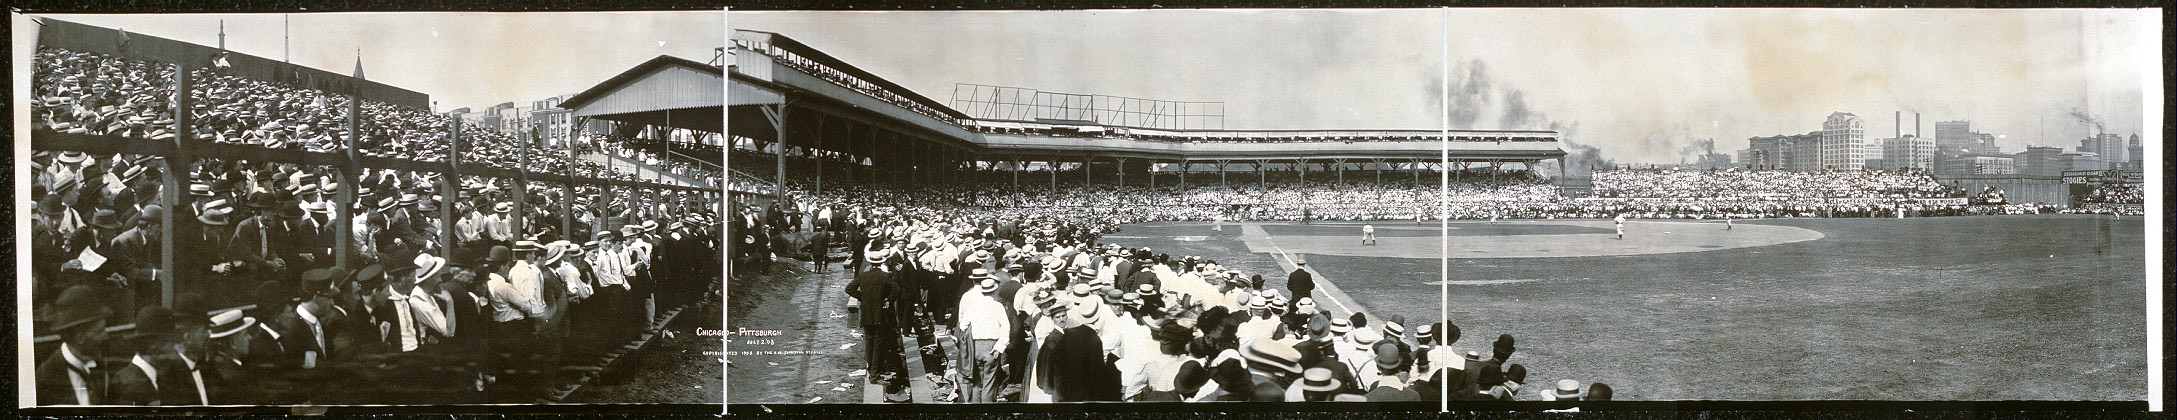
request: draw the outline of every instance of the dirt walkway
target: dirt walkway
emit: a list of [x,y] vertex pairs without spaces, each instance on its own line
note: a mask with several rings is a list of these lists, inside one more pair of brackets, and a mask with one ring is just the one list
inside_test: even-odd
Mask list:
[[850,300],[843,288],[850,278],[846,270],[834,264],[825,274],[811,273],[809,263],[792,260],[774,264],[770,273],[737,280],[729,291],[728,336],[728,401],[735,403],[861,403],[864,377],[856,375],[863,364],[860,331],[846,309]]

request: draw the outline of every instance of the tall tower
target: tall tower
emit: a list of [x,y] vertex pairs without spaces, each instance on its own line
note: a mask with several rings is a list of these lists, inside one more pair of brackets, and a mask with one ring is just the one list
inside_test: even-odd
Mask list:
[[1820,147],[1820,165],[1822,170],[1851,171],[1863,170],[1867,157],[1868,144],[1866,137],[1864,122],[1854,114],[1842,112],[1834,112],[1823,124]]
[[224,39],[225,39],[224,28],[224,22],[222,19],[219,26],[218,41],[218,46],[219,50],[223,52],[226,51]]

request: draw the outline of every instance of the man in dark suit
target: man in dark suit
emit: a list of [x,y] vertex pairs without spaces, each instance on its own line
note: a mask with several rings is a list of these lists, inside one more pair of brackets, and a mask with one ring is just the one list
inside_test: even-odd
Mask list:
[[110,374],[109,403],[116,405],[141,406],[154,406],[165,405],[161,398],[168,393],[161,389],[162,385],[171,385],[175,372],[159,367],[166,364],[161,353],[171,352],[171,331],[173,327],[173,316],[170,310],[157,306],[147,306],[137,311],[134,326],[128,333],[127,340],[134,353],[125,363],[117,367]]
[[37,365],[34,378],[39,405],[79,405],[108,404],[106,369],[99,368],[97,351],[105,345],[107,318],[113,310],[96,300],[96,292],[89,287],[78,285],[65,290],[47,310],[46,319],[52,332],[60,336],[62,343],[59,348]]
[[869,371],[868,380],[871,385],[882,384],[893,390],[906,384],[906,370],[900,344],[901,337],[897,329],[900,322],[911,314],[905,302],[899,298],[905,293],[895,279],[900,275],[892,268],[890,250],[869,251],[867,258],[869,269],[859,273],[846,287],[846,293],[860,302],[860,323],[864,330],[865,361]]
[[852,253],[850,261],[855,265],[851,268],[855,272],[861,272],[864,268],[865,248],[871,239],[866,226],[856,223],[850,223],[843,227],[848,232],[847,243]]
[[823,273],[828,263],[828,255],[831,244],[831,236],[829,232],[820,229],[813,232],[808,238],[808,251],[810,255],[810,260],[814,267],[814,271],[818,273]]
[[1313,291],[1316,287],[1312,279],[1312,274],[1307,271],[1307,262],[1304,260],[1295,260],[1296,268],[1289,274],[1288,279],[1287,289],[1294,294],[1290,297],[1295,300],[1305,297],[1311,297]]
[[[175,298],[172,324],[174,344],[159,351],[159,363],[161,399],[165,405],[212,405],[210,387],[220,378],[212,365],[213,355],[211,347],[209,308],[200,294],[190,292],[179,295]],[[144,328],[140,322],[137,328]]]

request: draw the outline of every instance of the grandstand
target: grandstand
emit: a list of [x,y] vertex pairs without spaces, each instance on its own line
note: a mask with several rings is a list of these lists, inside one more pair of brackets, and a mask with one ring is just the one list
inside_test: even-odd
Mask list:
[[[1175,106],[1168,111],[1124,105],[1126,112],[1087,107],[1070,113],[997,111],[1017,104],[970,100],[981,95],[971,92],[954,101],[986,115],[978,118],[911,91],[789,37],[771,32],[736,30],[733,37],[728,119],[755,122],[732,125],[728,134],[754,156],[773,159],[769,173],[743,173],[733,177],[753,187],[759,179],[769,181],[772,195],[784,195],[791,162],[813,165],[809,185],[821,193],[825,176],[859,184],[887,180],[915,184],[960,181],[979,171],[1004,170],[1010,184],[1046,182],[1053,189],[1060,188],[1060,174],[1077,175],[1082,184],[1176,183],[1184,188],[1190,174],[1227,180],[1229,172],[1264,181],[1267,171],[1290,171],[1303,180],[1343,179],[1348,171],[1365,171],[1375,177],[1392,170],[1413,179],[1457,166],[1517,167],[1531,171],[1552,160],[1562,169],[1565,154],[1555,131],[1410,130],[1261,130],[1180,128],[1222,125],[1221,110],[1211,114]],[[1087,95],[1029,93],[1028,97],[1060,101]],[[1218,122],[1186,125],[1158,122],[1189,120]],[[1021,178],[1022,171],[1034,171],[1048,179]]]
[[[715,246],[716,217],[724,201],[716,182],[653,182],[661,178],[579,157],[574,150],[540,150],[531,139],[462,127],[460,121],[427,111],[429,95],[365,80],[360,61],[352,76],[146,35],[40,17],[30,93],[31,200],[48,204],[28,233],[41,238],[32,249],[26,293],[39,315],[36,354],[49,355],[81,333],[53,323],[47,314],[83,306],[78,289],[101,293],[107,333],[152,336],[168,333],[133,324],[141,309],[172,308],[178,321],[234,311],[265,321],[267,335],[276,317],[292,317],[317,297],[339,302],[317,304],[320,312],[358,315],[325,321],[324,329],[372,326],[363,301],[404,263],[435,260],[449,270],[480,265],[496,246],[568,252],[604,232],[643,232],[649,225],[689,246],[659,250],[657,271],[643,270],[644,286],[613,302],[555,306],[590,313],[596,322],[539,323],[538,336],[576,332],[536,351],[551,352],[525,371],[485,369],[460,361],[489,355],[448,346],[418,347],[420,332],[407,342],[355,335],[317,342],[317,354],[259,351],[247,361],[256,382],[236,382],[213,403],[296,404],[556,402],[639,349],[679,314],[716,290],[715,256],[692,251]],[[688,107],[606,86],[570,106],[581,116],[647,125],[651,111]],[[130,343],[117,339],[100,344],[101,364],[126,367]],[[671,126],[718,135],[721,98],[711,95],[709,125]],[[513,328],[494,338],[475,327],[462,340],[517,339]],[[403,382],[384,380],[386,375],[425,370],[440,373]],[[465,279],[441,281],[426,274],[413,280],[460,290]],[[452,343],[456,335],[444,331],[430,338]],[[96,399],[97,404],[142,405],[137,402]],[[636,143],[628,150],[675,148]],[[479,283],[468,291],[496,296]]]

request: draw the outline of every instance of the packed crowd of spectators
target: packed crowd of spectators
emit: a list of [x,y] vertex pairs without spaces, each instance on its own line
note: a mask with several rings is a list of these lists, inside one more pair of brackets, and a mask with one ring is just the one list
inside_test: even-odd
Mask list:
[[[585,371],[563,369],[562,360],[581,365],[636,337],[660,309],[715,292],[720,228],[714,198],[679,192],[605,191],[593,186],[570,187],[537,180],[520,192],[510,180],[465,176],[442,184],[438,174],[366,168],[346,182],[330,167],[268,162],[201,159],[170,172],[157,156],[88,154],[80,151],[35,151],[26,164],[32,168],[29,283],[37,342],[36,397],[40,405],[417,404],[530,402]],[[174,138],[171,67],[43,47],[33,63],[33,136],[52,131],[163,140]],[[207,141],[324,151],[338,145],[346,112],[339,95],[234,77],[213,69],[197,74],[194,136]],[[429,161],[445,159],[450,120],[418,110],[367,101],[363,154]],[[519,164],[514,138],[475,131],[464,159],[507,169]],[[581,163],[532,152],[529,170],[562,173]],[[342,222],[351,223],[352,236],[337,235]],[[355,203],[340,204],[341,193],[354,193]],[[162,187],[169,178],[182,185],[177,191]],[[161,238],[170,218],[174,237]]]
[[1598,197],[1691,198],[1789,197],[1808,198],[1937,198],[1962,196],[1962,191],[1941,184],[1925,171],[1798,172],[1786,171],[1762,171],[1732,169],[1711,171],[1689,170],[1619,170],[1594,172],[1594,195]]
[[[1410,321],[1404,314],[1342,314],[1316,304],[1312,274],[1304,268],[1285,275],[1284,288],[1209,258],[1173,255],[1098,241],[1094,210],[1061,206],[1026,214],[974,210],[975,206],[932,207],[914,204],[923,193],[851,186],[853,196],[897,204],[871,207],[804,196],[769,208],[741,208],[729,233],[743,244],[768,244],[764,236],[809,235],[809,258],[820,273],[836,262],[853,273],[846,292],[856,299],[870,386],[881,387],[889,402],[909,402],[909,371],[903,352],[918,351],[934,402],[1230,401],[1237,402],[1371,401],[1433,401],[1447,394],[1457,400],[1609,399],[1610,386],[1566,380],[1523,393],[1527,368],[1508,361],[1516,350],[1512,336],[1499,336],[1482,351],[1453,351],[1461,331],[1454,323]],[[771,251],[757,248],[737,267],[764,267]],[[844,261],[830,260],[834,243],[849,253]]]
[[[39,130],[165,140],[180,136],[175,115],[173,66],[42,46],[34,55],[32,86],[32,128]],[[236,76],[214,67],[196,69],[192,75],[192,136],[203,141],[319,152],[337,151],[349,139],[347,95]],[[455,122],[451,117],[416,108],[364,100],[358,154],[431,162],[445,161],[451,149]],[[568,156],[565,151],[539,147],[529,151],[524,162],[520,137],[486,130],[463,129],[462,163],[557,174],[573,173],[610,179],[633,180],[634,175]]]
[[[590,141],[598,151],[616,155],[657,167],[662,167],[668,172],[714,185],[721,179],[722,157],[723,148],[717,146],[675,141],[671,146],[660,146],[661,140],[607,135],[591,135]],[[677,156],[662,155],[655,151],[665,147]],[[697,159],[708,156],[721,161],[714,162]]]
[[2146,201],[2142,183],[2098,184],[2080,200],[2086,203],[2115,204],[2142,204]]

